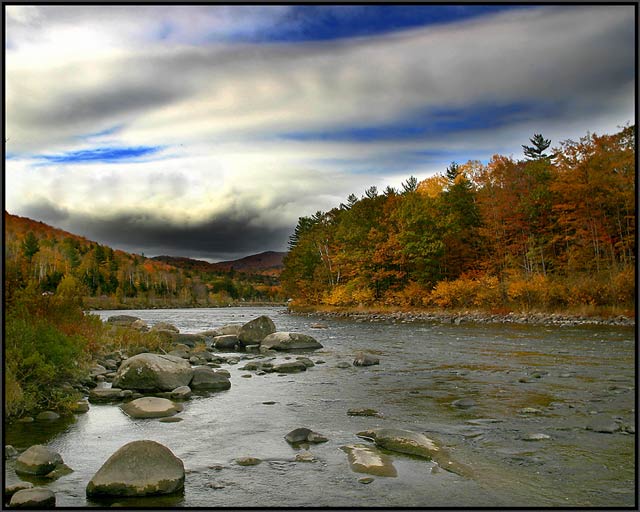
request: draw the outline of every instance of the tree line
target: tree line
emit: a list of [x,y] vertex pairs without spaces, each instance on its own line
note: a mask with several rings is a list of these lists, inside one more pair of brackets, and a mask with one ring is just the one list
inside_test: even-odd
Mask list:
[[33,220],[5,213],[5,277],[6,293],[9,297],[16,291],[24,288],[33,282],[41,293],[54,293],[83,297],[86,307],[147,307],[178,306],[209,306],[224,305],[236,301],[263,301],[270,302],[282,300],[277,277],[270,276],[241,274],[230,271],[208,272],[181,269],[157,260],[111,248]]
[[474,160],[463,164],[452,162],[444,171],[420,182],[412,176],[398,190],[388,186],[382,193],[372,186],[359,198],[353,194],[335,209],[300,218],[290,240],[281,281],[285,292],[298,304],[338,306],[393,306],[500,309],[553,309],[606,307],[634,309],[635,296],[635,126],[626,126],[613,135],[588,134],[577,141],[567,140],[549,152],[551,141],[536,133],[524,147],[524,160],[495,154],[486,165]]

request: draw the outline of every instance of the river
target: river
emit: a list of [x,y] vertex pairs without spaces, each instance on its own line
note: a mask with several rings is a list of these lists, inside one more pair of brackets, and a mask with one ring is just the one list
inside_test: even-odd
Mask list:
[[[130,419],[115,405],[91,405],[90,411],[71,420],[55,422],[6,425],[5,442],[21,449],[40,442],[59,452],[74,472],[46,485],[56,493],[58,506],[104,506],[85,497],[86,483],[113,452],[131,440],[151,439],[166,445],[184,462],[187,474],[183,495],[119,501],[123,506],[220,507],[592,507],[635,506],[635,356],[634,329],[626,327],[551,327],[520,325],[367,323],[289,315],[284,308],[243,308],[118,311],[94,312],[103,318],[120,313],[135,315],[152,324],[162,320],[175,324],[183,333],[195,333],[230,323],[244,323],[264,313],[272,318],[279,330],[309,333],[325,346],[307,356],[326,361],[296,375],[264,374],[240,370],[244,363],[222,366],[231,372],[232,389],[187,400],[180,423],[162,423],[153,419]],[[358,482],[363,475],[351,471],[341,446],[364,441],[354,436],[357,431],[385,426],[422,432],[447,447],[453,459],[473,469],[469,478],[440,470],[434,462],[390,452],[398,477],[377,477],[368,486]],[[330,441],[309,447],[317,462],[294,462],[297,451],[283,439],[290,430],[305,426],[325,435]],[[381,361],[377,366],[337,368],[338,362],[351,361],[358,350],[371,350]],[[347,416],[348,408],[376,408],[384,418]],[[242,467],[233,462],[244,455],[263,459],[258,466]],[[611,422],[619,429],[613,433],[596,432],[587,427]],[[19,481],[11,461],[5,463],[5,483]],[[451,402],[468,397],[476,404],[468,408],[455,407]],[[530,433],[550,436],[537,442],[524,440]],[[327,328],[311,328],[318,321]]]

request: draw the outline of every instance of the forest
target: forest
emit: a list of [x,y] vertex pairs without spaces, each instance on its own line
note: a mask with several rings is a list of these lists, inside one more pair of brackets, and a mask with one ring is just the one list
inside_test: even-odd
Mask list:
[[635,303],[635,126],[626,126],[613,135],[588,134],[577,141],[567,140],[550,149],[551,141],[536,133],[523,147],[525,158],[521,160],[495,154],[486,165],[476,160],[461,164],[453,162],[442,172],[420,182],[412,176],[403,183],[400,191],[390,187],[381,192],[372,186],[359,198],[353,194],[332,210],[300,218],[291,238],[281,279],[284,292],[293,299],[292,307],[471,309],[501,313],[509,311],[572,311],[580,314],[601,313],[634,315]]
[[8,295],[34,282],[41,293],[59,293],[82,297],[84,306],[89,309],[168,307],[220,306],[238,302],[278,302],[282,300],[277,276],[260,273],[242,273],[231,270],[212,271],[208,269],[202,270],[193,265],[180,268],[162,261],[114,249],[30,219],[5,213],[5,284]]

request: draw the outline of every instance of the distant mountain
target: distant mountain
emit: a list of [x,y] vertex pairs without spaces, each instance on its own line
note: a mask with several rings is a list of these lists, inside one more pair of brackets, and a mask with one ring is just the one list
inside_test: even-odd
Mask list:
[[187,270],[205,272],[218,272],[222,271],[227,272],[233,269],[238,272],[250,274],[279,275],[283,267],[283,260],[285,252],[268,251],[258,254],[247,256],[237,260],[224,261],[215,263],[210,263],[205,261],[183,257],[165,256],[157,256],[152,259],[161,261],[170,265]]

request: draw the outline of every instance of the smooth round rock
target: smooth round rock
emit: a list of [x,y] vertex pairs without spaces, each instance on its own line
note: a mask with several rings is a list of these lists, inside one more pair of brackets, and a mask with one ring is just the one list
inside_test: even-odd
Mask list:
[[476,403],[473,399],[469,398],[464,398],[453,401],[452,404],[453,406],[458,408],[465,409],[473,407],[477,404]]
[[182,404],[177,404],[165,398],[151,397],[143,397],[127,403],[121,406],[122,410],[128,415],[133,418],[158,418],[172,416],[183,410]]
[[54,421],[59,419],[60,415],[52,411],[43,411],[36,416],[36,420],[39,421]]
[[17,473],[22,473],[30,475],[45,475],[55,469],[56,466],[63,463],[62,457],[57,453],[42,445],[33,445],[24,452],[17,458],[15,469]]
[[15,508],[53,508],[56,504],[56,498],[54,493],[48,489],[40,487],[35,487],[17,491],[11,498],[10,507]]
[[240,457],[235,460],[236,464],[240,466],[254,466],[259,464],[263,461],[261,459],[253,457]]
[[115,452],[103,465],[88,483],[86,490],[87,496],[142,496],[171,493],[182,490],[184,486],[185,474],[183,462],[178,458],[166,447],[154,441],[148,440],[142,440],[128,443]]

